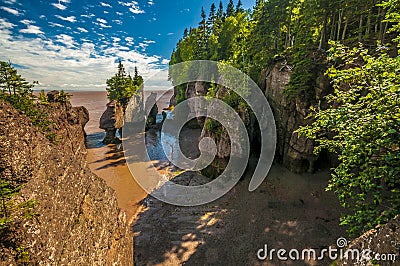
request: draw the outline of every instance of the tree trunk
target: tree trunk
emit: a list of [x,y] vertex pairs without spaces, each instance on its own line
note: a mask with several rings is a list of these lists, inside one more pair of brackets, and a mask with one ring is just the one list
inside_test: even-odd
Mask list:
[[332,40],[336,39],[335,38],[336,20],[336,15],[335,11],[332,15],[331,28],[330,35],[329,39]]
[[339,40],[340,36],[341,26],[342,23],[343,9],[339,12],[338,24],[338,28],[337,31],[336,40]]
[[385,39],[388,26],[388,22],[385,22],[385,25],[384,30],[382,36],[382,40],[381,41],[383,45],[385,43]]
[[375,35],[378,33],[379,22],[381,17],[381,7],[378,8],[378,13],[377,17],[375,21],[374,29]]
[[348,25],[348,16],[346,16],[345,23],[342,35],[342,40],[344,40],[346,36],[346,33]]
[[370,9],[369,11],[367,21],[366,29],[365,33],[365,37],[369,37],[370,33],[371,23],[371,19],[372,13]]
[[320,43],[319,44],[319,48],[317,49],[321,50],[323,47],[326,41],[326,37],[325,37],[326,35],[328,15],[328,11],[326,10],[325,9],[325,13],[323,25],[321,33]]
[[358,37],[358,38],[359,43],[362,39],[362,37],[363,29],[362,31],[363,21],[363,16],[361,13],[359,22]]

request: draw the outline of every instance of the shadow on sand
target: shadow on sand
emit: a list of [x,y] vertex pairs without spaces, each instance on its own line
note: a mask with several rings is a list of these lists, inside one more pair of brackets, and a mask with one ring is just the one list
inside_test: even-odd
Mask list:
[[[283,248],[287,250],[312,248],[319,252],[324,248],[334,245],[339,237],[346,236],[344,229],[339,227],[339,217],[342,210],[334,193],[324,192],[329,178],[329,173],[325,172],[317,174],[299,175],[294,174],[282,167],[275,165],[267,179],[256,191],[250,193],[247,189],[250,176],[241,181],[225,196],[211,203],[202,206],[190,207],[179,207],[163,203],[150,196],[143,201],[144,209],[139,215],[136,223],[133,227],[135,246],[135,265],[292,265],[330,265],[329,258],[322,261],[278,261],[276,254],[272,261],[262,261],[257,258],[257,251],[267,244],[269,249],[278,249]],[[189,184],[186,180],[195,178],[202,179],[206,178],[192,172],[173,181],[185,185]]]

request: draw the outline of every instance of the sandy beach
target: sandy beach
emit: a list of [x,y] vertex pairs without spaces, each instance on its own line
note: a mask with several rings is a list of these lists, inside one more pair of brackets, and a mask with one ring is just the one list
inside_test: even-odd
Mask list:
[[[279,265],[274,263],[258,261],[255,253],[267,243],[275,248],[314,248],[318,250],[335,244],[338,238],[346,235],[344,228],[339,226],[339,217],[342,210],[335,195],[324,190],[330,177],[327,171],[314,174],[297,175],[278,165],[274,165],[266,181],[255,191],[250,193],[247,188],[251,176],[248,176],[223,197],[209,204],[195,207],[178,207],[163,203],[147,195],[134,180],[127,166],[122,152],[114,145],[105,146],[101,143],[104,133],[98,127],[98,122],[107,102],[106,92],[74,92],[71,101],[73,105],[85,105],[90,113],[90,120],[86,127],[88,151],[87,159],[91,170],[106,181],[109,186],[115,190],[120,208],[125,211],[133,227],[135,246],[135,265],[181,265],[185,263],[195,264],[201,262],[219,266],[222,261],[231,263],[240,261],[245,264],[249,262],[253,265]],[[183,150],[190,153],[197,153],[199,131],[186,129],[181,132]],[[187,172],[175,181],[183,184],[197,180],[208,180],[195,172]],[[326,265],[327,261],[320,262],[316,261],[302,261],[281,265]],[[167,171],[162,166],[158,171]]]
[[[116,145],[103,145],[101,142],[104,137],[104,130],[99,128],[99,123],[101,115],[105,111],[108,100],[106,91],[85,91],[81,92],[68,92],[72,95],[71,102],[73,106],[85,106],[89,112],[90,119],[84,129],[88,135],[86,142],[88,150],[87,160],[90,168],[94,173],[106,181],[108,185],[115,190],[119,206],[127,215],[129,221],[132,223],[140,205],[140,203],[147,195],[136,182],[125,162],[123,151],[119,149]],[[161,114],[162,109],[168,107],[172,92],[169,92],[165,94],[158,92],[159,99],[157,103]],[[150,94],[152,92],[145,92],[145,96]]]

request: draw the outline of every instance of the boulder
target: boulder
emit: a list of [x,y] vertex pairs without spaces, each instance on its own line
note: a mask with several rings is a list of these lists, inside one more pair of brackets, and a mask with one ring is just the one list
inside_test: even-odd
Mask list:
[[48,91],[47,96],[48,100],[50,103],[55,102],[55,100],[56,96],[60,93],[59,92],[58,90],[53,90],[49,92]]

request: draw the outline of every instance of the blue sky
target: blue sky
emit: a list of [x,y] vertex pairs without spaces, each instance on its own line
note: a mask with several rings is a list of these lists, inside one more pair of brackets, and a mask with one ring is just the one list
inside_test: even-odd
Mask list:
[[[167,66],[172,50],[186,27],[197,26],[200,19],[200,12],[203,5],[208,15],[209,8],[214,1],[210,0],[197,1],[193,0],[139,0],[135,1],[125,0],[103,0],[97,1],[74,0],[0,0],[0,61],[11,61],[23,76],[29,81],[38,80],[41,84],[38,88],[53,89],[78,90],[105,90],[105,80],[116,72],[116,61],[121,58],[128,71],[132,72],[135,66],[139,67],[139,71],[145,78],[151,76]],[[254,4],[255,0],[242,0],[244,8],[251,8]],[[223,1],[225,8],[228,0]],[[215,1],[217,6],[220,1]]]

